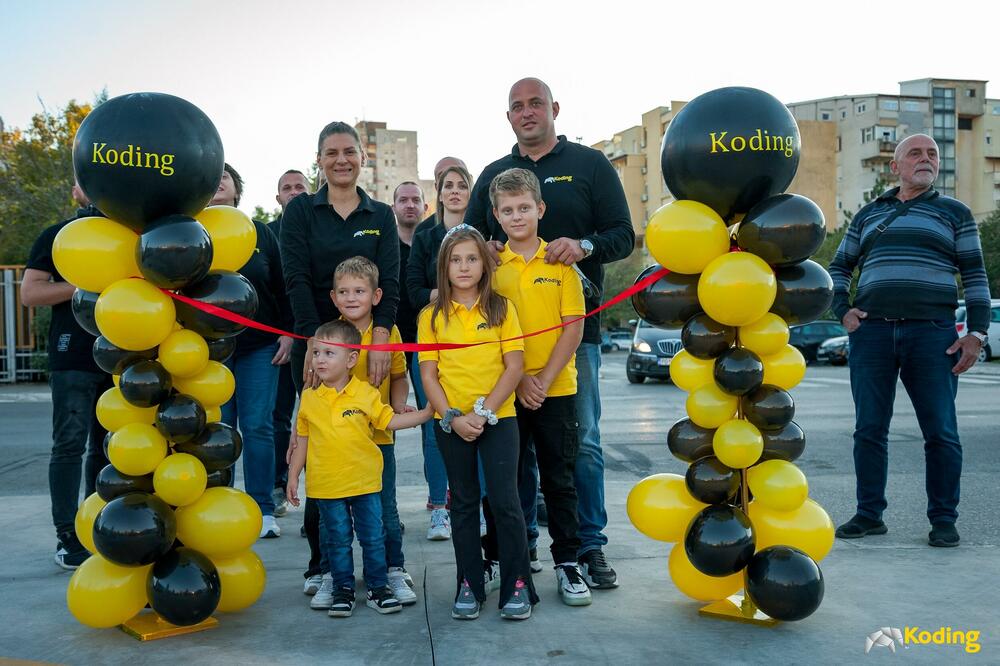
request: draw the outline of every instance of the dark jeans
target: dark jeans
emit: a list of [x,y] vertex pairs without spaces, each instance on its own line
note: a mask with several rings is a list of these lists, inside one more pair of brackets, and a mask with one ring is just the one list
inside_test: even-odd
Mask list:
[[579,421],[580,446],[576,462],[575,477],[578,500],[579,535],[581,540],[580,555],[592,550],[601,549],[609,541],[604,533],[608,520],[605,505],[604,464],[599,425],[601,414],[601,403],[599,391],[599,372],[601,364],[599,344],[583,342],[579,346],[576,353],[576,362],[578,390],[576,395],[577,415]]
[[523,514],[521,510],[516,484],[518,460],[517,422],[515,418],[503,418],[494,426],[486,426],[480,438],[468,443],[455,434],[442,432],[439,421],[435,421],[435,437],[446,467],[451,491],[451,514],[456,565],[456,595],[463,579],[468,580],[476,599],[485,601],[484,578],[484,564],[479,535],[479,506],[481,497],[477,457],[482,460],[489,506],[495,519],[501,579],[499,607],[504,605],[513,592],[516,579],[521,577],[528,586],[532,603],[538,602],[531,577]]
[[379,445],[383,458],[382,490],[379,494],[385,547],[385,562],[387,567],[404,567],[404,556],[402,548],[402,535],[396,497],[396,471],[395,444]]
[[[307,569],[304,574],[306,578],[322,573],[321,568],[323,557],[320,545],[319,526],[320,517],[318,508],[315,500],[307,496],[304,509],[303,523],[310,550],[310,557]],[[296,393],[300,395],[303,387],[302,374],[306,349],[305,341],[295,340],[293,344],[290,363],[286,365],[290,368],[292,382]]]
[[959,378],[950,372],[958,360],[958,354],[950,356],[944,352],[957,338],[954,321],[901,320],[897,321],[866,319],[850,337],[850,353],[849,360],[852,392],[856,411],[856,427],[854,435],[854,457],[857,482],[858,514],[879,521],[887,505],[885,494],[888,469],[888,436],[898,377],[910,397],[925,443],[927,515],[931,522],[953,522],[957,519],[962,461],[955,406]]
[[[428,421],[421,426],[424,476],[429,488],[428,502],[436,506],[442,506],[446,505],[448,482],[445,467],[434,437],[434,427],[432,422]],[[419,366],[408,353],[408,361],[417,407],[422,409],[427,403],[426,395],[424,391],[420,374]]]
[[352,545],[355,532],[362,548],[364,581],[369,590],[385,587],[388,583],[381,513],[381,502],[377,493],[339,499],[312,499],[321,517],[323,549],[328,558],[334,587],[355,587],[354,566]]
[[57,535],[74,531],[74,523],[79,503],[81,475],[84,479],[85,497],[95,492],[95,481],[98,474],[109,462],[103,453],[103,443],[106,433],[97,420],[95,410],[97,402],[104,391],[113,386],[111,376],[102,372],[65,370],[49,372],[49,379],[53,406],[52,429],[53,442],[49,466],[49,482],[52,516]]
[[286,458],[292,426],[291,421],[294,409],[296,397],[296,390],[292,378],[292,363],[287,363],[278,367],[278,383],[276,397],[272,415],[274,440],[275,474],[274,487],[284,489],[287,484],[288,465]]

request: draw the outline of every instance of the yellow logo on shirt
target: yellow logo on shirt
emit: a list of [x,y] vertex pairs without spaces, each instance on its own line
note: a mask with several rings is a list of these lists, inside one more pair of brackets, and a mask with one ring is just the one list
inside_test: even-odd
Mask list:
[[533,284],[553,284],[557,286],[561,286],[561,280],[553,278],[539,277],[534,280]]
[[347,418],[351,416],[358,415],[364,415],[363,411],[359,409],[346,409],[342,414],[342,418]]
[[360,230],[354,233],[353,237],[357,238],[362,237],[366,235],[380,236],[380,229],[366,229],[364,230]]
[[565,176],[551,176],[546,178],[543,182],[545,184],[555,183],[562,182],[573,182],[573,175],[567,175]]
[[487,330],[490,328],[487,322],[482,322],[477,326],[477,330]]

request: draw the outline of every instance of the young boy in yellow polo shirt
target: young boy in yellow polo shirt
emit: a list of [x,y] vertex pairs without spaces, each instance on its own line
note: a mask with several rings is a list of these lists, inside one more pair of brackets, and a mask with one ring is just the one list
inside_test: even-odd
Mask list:
[[[579,443],[575,403],[576,383],[575,351],[582,339],[585,305],[581,280],[572,266],[545,262],[546,242],[538,236],[538,223],[545,211],[538,179],[529,170],[514,168],[498,174],[491,183],[489,192],[495,216],[509,239],[502,250],[494,279],[496,291],[514,303],[523,331],[540,331],[566,323],[562,328],[524,339],[524,375],[516,390],[516,408],[521,450],[519,481],[529,473],[525,461],[526,448],[534,444],[541,489],[548,513],[548,530],[552,540],[551,549],[560,597],[568,606],[590,605],[591,595],[577,562],[577,552],[580,545],[574,470]],[[522,506],[534,506],[535,492],[521,498]]]
[[289,476],[286,493],[293,505],[299,506],[298,485],[300,473],[305,466],[308,497],[316,501],[321,518],[320,538],[331,572],[324,575],[323,586],[333,590],[328,614],[333,617],[349,617],[353,611],[355,594],[352,548],[352,529],[362,546],[368,606],[382,614],[399,612],[401,604],[388,584],[381,500],[383,458],[373,438],[374,430],[392,431],[421,425],[433,416],[432,408],[399,414],[383,402],[378,390],[350,374],[358,362],[358,351],[325,343],[361,344],[361,334],[351,323],[341,320],[325,323],[316,330],[312,347],[312,366],[321,383],[315,388],[303,390],[296,422],[297,441],[289,462]]

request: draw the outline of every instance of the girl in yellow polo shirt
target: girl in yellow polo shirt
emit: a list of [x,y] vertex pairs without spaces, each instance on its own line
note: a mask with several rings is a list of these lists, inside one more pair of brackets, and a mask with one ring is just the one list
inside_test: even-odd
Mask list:
[[451,616],[457,619],[476,619],[487,595],[496,579],[491,563],[483,561],[479,532],[480,491],[477,459],[482,461],[488,504],[495,518],[499,550],[501,618],[524,619],[530,617],[532,605],[538,601],[531,579],[526,533],[517,489],[518,433],[513,394],[523,374],[523,344],[520,327],[514,305],[494,291],[485,240],[479,232],[464,224],[452,228],[443,239],[437,265],[439,291],[436,298],[419,314],[418,343],[481,343],[471,347],[419,352],[420,371],[427,397],[435,412],[435,437],[444,460],[452,493],[451,510],[458,588]]

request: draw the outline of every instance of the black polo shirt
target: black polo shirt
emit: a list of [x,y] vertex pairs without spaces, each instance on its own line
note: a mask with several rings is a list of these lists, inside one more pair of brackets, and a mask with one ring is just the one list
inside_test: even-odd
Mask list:
[[391,328],[395,322],[399,300],[399,283],[400,265],[398,236],[394,214],[388,205],[371,199],[361,188],[356,188],[361,202],[344,220],[327,201],[328,185],[324,185],[316,194],[295,196],[288,204],[282,217],[279,243],[284,276],[297,334],[311,336],[319,325],[337,318],[339,314],[330,297],[335,269],[344,260],[354,256],[363,256],[373,261],[379,269],[379,286],[383,292],[381,301],[373,310],[374,325]]
[[[594,254],[578,263],[581,270],[593,283],[603,288],[604,264],[627,258],[635,247],[635,236],[624,190],[616,171],[602,152],[567,140],[565,136],[560,135],[554,148],[536,161],[522,155],[517,144],[513,146],[511,153],[487,166],[475,184],[464,221],[482,231],[486,237],[506,241],[506,236],[493,215],[489,197],[489,186],[495,176],[506,169],[518,167],[532,171],[539,179],[546,211],[539,225],[539,236],[548,242],[561,237],[591,241],[594,246]],[[585,320],[583,342],[600,343],[600,328],[599,315]],[[588,311],[598,306],[601,299],[596,297],[585,300]]]
[[417,312],[429,304],[431,290],[437,289],[437,261],[440,248],[446,231],[443,224],[437,224],[420,230],[414,235],[404,285],[413,306]]
[[[237,271],[250,281],[256,291],[259,305],[254,320],[260,323],[283,330],[290,330],[292,326],[291,312],[283,277],[278,242],[268,225],[255,220],[257,240],[254,252],[246,264]],[[245,353],[276,342],[277,336],[273,334],[247,327],[236,339],[236,354]]]

